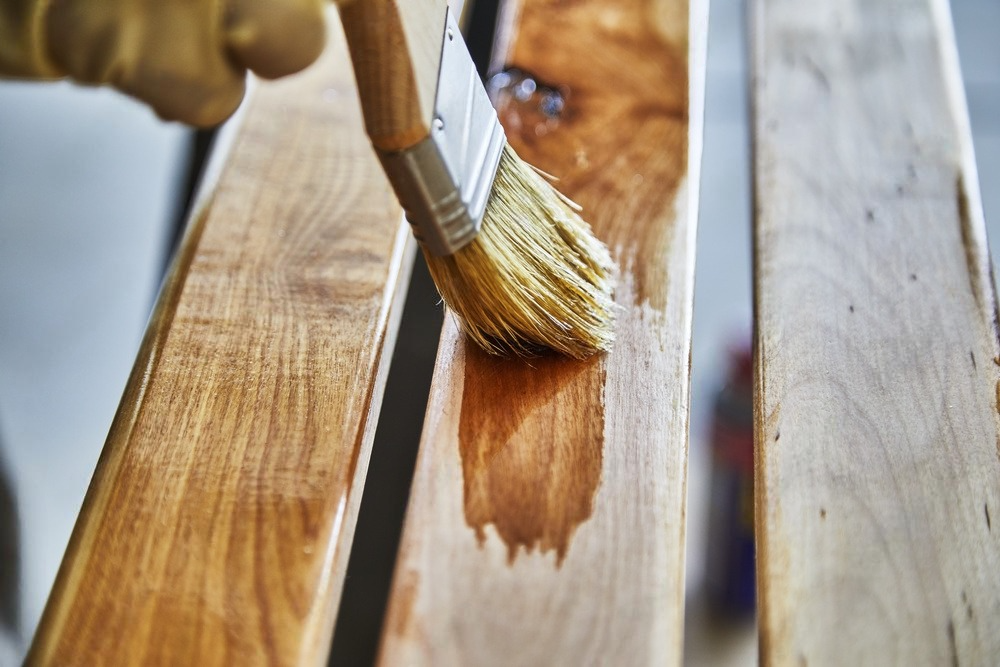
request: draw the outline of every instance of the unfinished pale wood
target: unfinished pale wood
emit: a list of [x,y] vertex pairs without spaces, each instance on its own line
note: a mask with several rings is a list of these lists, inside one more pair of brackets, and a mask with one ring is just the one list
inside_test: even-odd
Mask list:
[[448,3],[444,0],[340,0],[338,4],[353,62],[367,130],[374,146],[386,151],[396,151],[411,147],[430,134]]
[[620,307],[616,346],[610,354],[582,362],[550,357],[525,361],[490,358],[466,341],[449,318],[444,329],[381,648],[381,664],[478,665],[678,664],[681,654],[685,496],[692,289],[705,53],[706,3],[675,0],[527,0],[508,16],[501,64],[531,73],[539,85],[563,90],[566,107],[557,119],[540,112],[538,96],[523,103],[510,100],[499,109],[511,143],[524,158],[558,177],[560,188],[579,202],[598,235],[609,243],[621,267],[616,296]]
[[1000,366],[996,302],[961,82],[947,0],[868,0],[864,2],[757,0],[754,16],[756,219],[757,524],[762,663],[782,665],[995,665],[1000,655],[1000,457],[998,434]]
[[338,26],[333,25],[328,52],[318,64],[293,79],[259,86],[216,190],[201,217],[192,224],[151,323],[32,648],[30,663],[42,665],[180,665],[325,664],[397,321],[413,255],[409,232],[364,133],[347,52]]

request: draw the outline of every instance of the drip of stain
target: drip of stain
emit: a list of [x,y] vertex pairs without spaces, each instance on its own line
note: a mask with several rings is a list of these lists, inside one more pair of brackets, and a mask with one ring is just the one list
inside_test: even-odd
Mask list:
[[519,549],[555,552],[557,567],[564,561],[575,529],[590,517],[602,470],[604,422],[603,403],[604,363],[602,358],[579,361],[554,356],[522,360],[494,358],[464,342],[465,378],[459,433],[464,485],[464,510],[467,523],[473,528],[481,545],[486,541],[485,527],[491,523],[508,548],[508,564],[513,564]]

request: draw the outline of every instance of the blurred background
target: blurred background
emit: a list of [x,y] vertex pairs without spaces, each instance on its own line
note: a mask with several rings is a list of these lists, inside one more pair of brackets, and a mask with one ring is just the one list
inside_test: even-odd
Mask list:
[[[65,83],[35,84],[0,82],[0,591],[17,589],[15,606],[0,606],[0,665],[17,664],[37,624],[128,375],[190,193],[192,172],[206,139],[179,125],[160,123],[147,109],[111,91],[85,89]],[[745,6],[743,0],[712,0],[702,190],[698,240],[693,351],[691,456],[689,482],[687,664],[744,665],[757,662],[751,594],[747,605],[747,561],[742,557],[741,490],[748,480],[738,456],[717,457],[713,472],[713,448],[733,453],[753,442],[745,395],[749,387],[746,363],[751,324],[751,226]],[[952,4],[990,239],[1000,239],[1000,1],[994,0],[953,0]],[[407,318],[424,316],[424,335],[400,344],[420,345],[424,371],[430,368],[439,317],[427,278],[418,277],[407,304]],[[374,547],[363,533],[396,515],[365,505],[359,521],[358,558]],[[356,575],[345,591],[345,604],[356,604],[366,578]],[[334,657],[364,655],[364,651],[344,644],[339,626]],[[402,392],[417,425],[408,429],[417,438],[423,408]],[[407,474],[380,470],[377,439],[372,474]],[[378,617],[378,600],[369,615]]]

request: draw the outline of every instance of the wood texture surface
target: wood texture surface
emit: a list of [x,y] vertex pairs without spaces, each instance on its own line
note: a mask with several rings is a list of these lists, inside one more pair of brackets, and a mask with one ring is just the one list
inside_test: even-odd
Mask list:
[[616,293],[620,307],[616,346],[610,354],[581,362],[547,356],[526,361],[490,358],[463,339],[452,320],[446,319],[379,659],[384,664],[550,665],[679,663],[681,652],[685,496],[692,291],[707,10],[705,3],[674,0],[527,0],[510,12],[497,62],[511,74],[506,81],[494,79],[509,140],[522,157],[559,178],[560,189],[579,202],[598,235],[609,243],[621,268]]
[[995,665],[1000,655],[1000,439],[998,435],[1000,364],[996,302],[960,75],[946,0],[821,1],[757,0],[753,17],[756,196],[757,527],[762,663],[778,665]]
[[325,664],[395,329],[413,253],[409,232],[364,134],[347,52],[336,24],[326,56],[301,76],[258,87],[214,195],[188,233],[159,303],[90,488],[28,661],[41,665],[255,665]]
[[448,3],[444,0],[342,0],[338,3],[353,63],[367,130],[374,146],[386,151],[396,151],[411,147],[429,135],[433,115]]

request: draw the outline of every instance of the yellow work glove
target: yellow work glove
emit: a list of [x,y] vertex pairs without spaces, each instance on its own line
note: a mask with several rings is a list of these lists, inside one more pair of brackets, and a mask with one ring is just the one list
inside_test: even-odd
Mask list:
[[248,69],[265,78],[275,78],[301,70],[314,61],[323,49],[325,30],[322,0],[0,0],[0,76],[27,78],[70,78],[85,84],[110,85],[149,104],[163,118],[207,127],[225,120],[238,106],[245,92],[245,76]]

